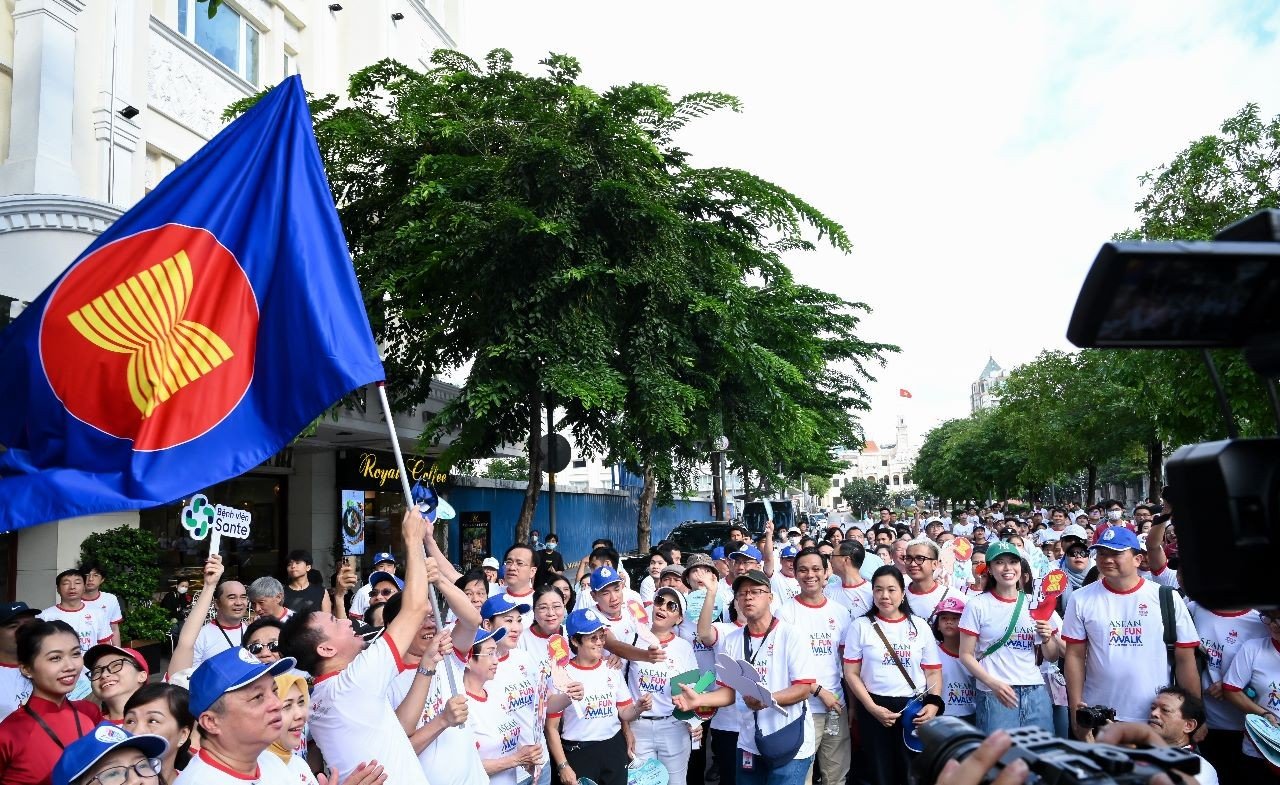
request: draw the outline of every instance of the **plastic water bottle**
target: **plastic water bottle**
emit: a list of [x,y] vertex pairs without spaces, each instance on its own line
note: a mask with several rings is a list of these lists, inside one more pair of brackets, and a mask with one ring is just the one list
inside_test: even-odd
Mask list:
[[824,735],[835,737],[839,736],[841,732],[839,723],[844,721],[843,717],[837,710],[829,710],[827,714],[826,721],[824,728]]

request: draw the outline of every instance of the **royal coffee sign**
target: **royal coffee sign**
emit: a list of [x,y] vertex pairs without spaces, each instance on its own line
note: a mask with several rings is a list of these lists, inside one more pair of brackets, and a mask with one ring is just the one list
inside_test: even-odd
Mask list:
[[[400,476],[393,454],[389,452],[348,449],[339,453],[336,469],[338,487],[346,489],[400,492]],[[404,460],[411,484],[420,483],[438,487],[448,484],[451,476],[438,470],[433,459],[405,454]]]

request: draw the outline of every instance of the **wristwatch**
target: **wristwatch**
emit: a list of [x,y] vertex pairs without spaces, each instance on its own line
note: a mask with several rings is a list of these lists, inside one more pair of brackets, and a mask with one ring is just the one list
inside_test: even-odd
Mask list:
[[566,761],[556,765],[555,770],[559,772],[568,767],[570,762]]
[[432,669],[425,669],[420,666],[417,669],[417,673],[422,676],[433,677],[436,675],[436,670]]

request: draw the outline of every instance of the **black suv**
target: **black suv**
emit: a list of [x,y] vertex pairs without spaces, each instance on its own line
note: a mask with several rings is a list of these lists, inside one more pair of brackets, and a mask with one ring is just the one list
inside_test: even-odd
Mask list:
[[730,523],[723,521],[707,521],[699,522],[692,521],[678,524],[666,538],[679,546],[682,554],[701,553],[710,554],[715,547],[724,545],[729,539]]

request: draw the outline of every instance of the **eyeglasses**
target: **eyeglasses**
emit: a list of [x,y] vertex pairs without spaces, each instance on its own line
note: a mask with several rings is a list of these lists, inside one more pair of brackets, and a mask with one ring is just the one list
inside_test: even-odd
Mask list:
[[104,674],[108,673],[115,674],[120,672],[125,663],[130,661],[124,658],[122,658],[109,663],[108,665],[96,667],[90,670],[89,675],[90,681],[95,681],[101,678]]
[[265,643],[259,642],[249,644],[245,647],[251,654],[258,655],[265,649],[274,653],[279,651],[279,642],[274,640]]
[[1066,550],[1065,555],[1068,557],[1075,558],[1086,557],[1088,553],[1087,549],[1077,548]]
[[770,594],[770,590],[761,588],[761,589],[744,590],[737,593],[738,598],[759,598]]
[[680,609],[678,604],[674,601],[669,601],[655,600],[654,604],[655,608],[660,608],[668,611],[679,612]]
[[505,566],[510,567],[522,568],[531,566],[530,562],[513,559],[508,559],[504,561]]
[[106,769],[100,772],[87,782],[92,783],[96,782],[102,785],[124,785],[127,781],[131,770],[144,778],[153,778],[158,776],[162,768],[162,761],[158,758],[146,758],[130,766],[119,766]]
[[932,561],[935,560],[931,557],[920,555],[905,555],[901,558],[904,564],[910,564],[921,565],[928,561]]
[[386,589],[373,592],[371,592],[371,595],[377,597],[390,597],[397,593],[397,589]]

